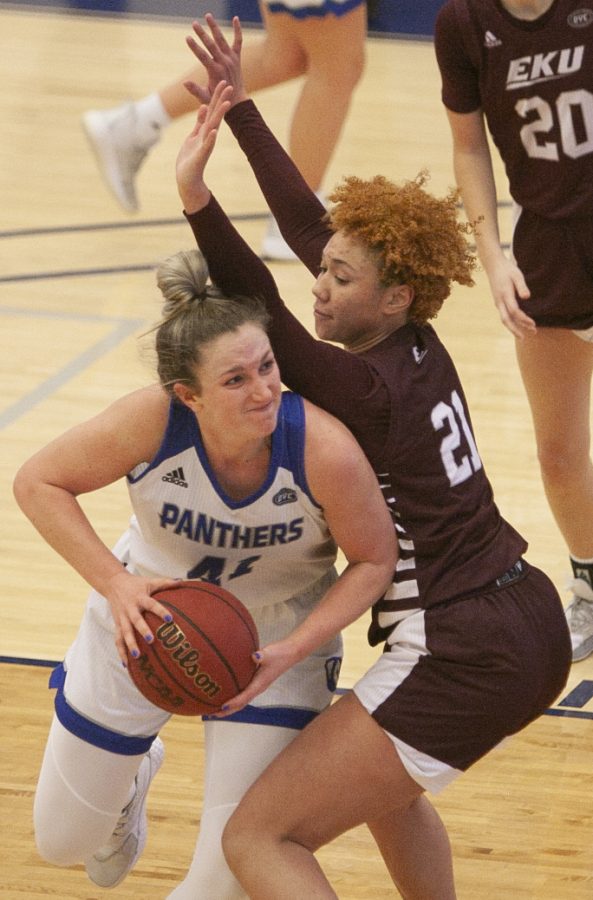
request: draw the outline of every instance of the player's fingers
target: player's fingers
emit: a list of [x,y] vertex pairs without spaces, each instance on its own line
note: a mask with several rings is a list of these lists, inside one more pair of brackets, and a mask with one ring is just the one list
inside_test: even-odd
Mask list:
[[222,50],[223,53],[228,54],[230,50],[228,43],[215,18],[212,13],[206,13],[205,18],[209,26],[217,48],[218,50]]
[[267,688],[278,676],[281,672],[273,672],[269,669],[265,667],[261,667],[263,660],[263,651],[256,651],[252,657],[259,667],[256,671],[252,679],[243,691],[225,703],[221,708],[220,715],[225,716],[239,711],[247,705]]
[[[128,649],[121,633],[121,629],[116,630],[115,642],[118,654],[123,665],[126,669],[128,666]],[[138,649],[136,646],[136,650]]]
[[238,16],[234,16],[232,20],[233,32],[233,51],[236,55],[240,55],[242,47],[242,31],[240,23],[240,20]]
[[208,142],[214,144],[218,130],[224,117],[230,106],[228,102],[221,104],[209,114],[205,122],[205,127],[206,133],[204,137],[204,143]]
[[210,56],[203,47],[199,45],[195,39],[191,36],[186,36],[186,44],[202,65],[208,68],[208,65],[212,63],[212,60]]
[[502,305],[499,309],[500,318],[504,326],[517,337],[522,339],[527,333],[536,333],[536,326],[534,321],[523,313],[518,307],[513,310],[509,310],[507,306]]
[[515,324],[506,307],[502,306],[503,307],[499,307],[499,313],[500,319],[503,325],[512,333],[518,337],[521,335],[521,329]]
[[526,300],[530,298],[531,294],[523,275],[521,271],[517,270],[514,276],[514,286],[516,293],[521,300]]
[[232,94],[232,89],[226,81],[222,80],[216,86],[214,90],[209,104],[208,105],[205,120],[210,127],[219,125],[230,105],[229,99]]
[[159,602],[158,600],[151,598],[150,602],[147,602],[146,606],[146,610],[156,615],[164,621],[169,623],[174,619],[169,609]]
[[198,110],[197,115],[197,125],[199,126],[203,125],[207,117],[207,106],[203,103]]
[[195,33],[212,58],[215,60],[220,60],[222,55],[220,47],[210,34],[209,34],[198,21],[193,21],[192,26]]
[[[121,623],[116,636],[116,644],[122,660],[126,659],[128,654],[134,658],[138,658],[141,654],[137,640],[138,634],[132,626],[131,620],[126,620]],[[147,631],[147,625],[142,621],[144,628],[138,633],[143,634]]]
[[[122,632],[127,645],[131,649],[135,646],[137,650],[136,636],[134,631],[147,643],[152,643],[155,637],[143,616],[140,607],[130,611],[128,615],[128,622],[122,626]],[[147,609],[152,601],[149,599],[143,603],[143,607]]]
[[192,81],[186,81],[184,84],[185,89],[203,104],[209,103],[211,96],[207,88],[203,87]]

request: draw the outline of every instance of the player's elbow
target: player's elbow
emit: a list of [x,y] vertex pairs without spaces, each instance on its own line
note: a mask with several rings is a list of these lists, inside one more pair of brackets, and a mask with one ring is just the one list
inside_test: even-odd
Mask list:
[[33,490],[32,481],[29,475],[27,462],[17,472],[13,481],[13,494],[17,503],[22,510],[26,511],[27,506]]

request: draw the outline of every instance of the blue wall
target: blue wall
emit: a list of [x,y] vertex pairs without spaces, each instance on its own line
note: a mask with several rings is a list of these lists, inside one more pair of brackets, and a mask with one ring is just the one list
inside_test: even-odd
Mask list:
[[[154,17],[178,18],[187,22],[210,11],[223,21],[227,21],[237,13],[245,24],[261,23],[257,0],[13,0],[14,5],[59,8],[69,11],[95,12],[106,15],[136,15]],[[444,0],[369,0],[369,31],[376,33],[408,35],[415,37],[428,37],[432,35],[434,22],[438,10]]]
[[428,37],[432,36],[437,12],[445,0],[375,0],[374,4],[372,0],[369,6],[369,27],[371,31],[379,31],[423,36]]
[[[432,35],[434,23],[437,12],[444,0],[369,0],[369,27],[371,31],[427,36]],[[226,18],[230,18],[237,13],[244,22],[251,22],[260,21],[257,0],[227,0],[228,12]]]

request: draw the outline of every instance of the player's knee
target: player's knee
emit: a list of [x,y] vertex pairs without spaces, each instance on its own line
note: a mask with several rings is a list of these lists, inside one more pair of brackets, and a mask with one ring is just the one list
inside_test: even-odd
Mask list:
[[357,53],[353,54],[351,59],[350,59],[347,73],[353,90],[360,80],[364,72],[366,63],[366,51],[363,45]]
[[71,827],[71,823],[66,819],[60,816],[60,810],[50,810],[39,809],[37,805],[34,810],[34,835],[38,854],[48,863],[62,867],[75,865],[84,862],[92,853],[94,848],[86,847],[84,829],[77,827]]
[[359,52],[346,56],[338,54],[331,58],[325,58],[321,61],[317,60],[311,61],[307,77],[313,82],[331,91],[336,97],[349,97],[356,87],[363,74],[365,65],[365,51],[362,47]]
[[252,836],[248,821],[247,821],[239,808],[233,814],[228,821],[223,832],[221,843],[226,862],[233,873],[238,877],[254,845],[256,838]]
[[575,479],[582,480],[583,474],[590,464],[589,456],[586,448],[569,445],[566,443],[555,440],[550,442],[541,442],[538,447],[538,460],[542,474],[549,482],[560,483]]
[[35,841],[38,853],[41,858],[52,865],[66,867],[81,863],[85,860],[78,852],[78,848],[72,844],[56,825],[54,821],[54,828],[41,828],[35,825]]

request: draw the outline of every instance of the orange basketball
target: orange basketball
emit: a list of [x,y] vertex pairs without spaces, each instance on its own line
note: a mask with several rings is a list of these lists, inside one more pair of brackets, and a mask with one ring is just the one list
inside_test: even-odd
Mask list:
[[128,668],[133,681],[144,696],[154,704],[171,713],[188,716],[209,714],[218,711],[223,704],[243,690],[250,682],[256,669],[252,654],[258,647],[257,629],[249,612],[235,596],[219,586],[205,582],[187,581],[157,592],[153,595],[174,617],[168,624],[152,613],[146,613],[145,618],[154,635],[152,644],[142,643],[139,658],[128,657]]

